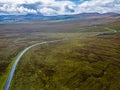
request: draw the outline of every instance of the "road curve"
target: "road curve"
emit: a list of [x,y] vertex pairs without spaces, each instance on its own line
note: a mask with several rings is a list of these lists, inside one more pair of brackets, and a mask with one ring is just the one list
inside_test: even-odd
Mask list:
[[9,90],[10,85],[15,71],[16,69],[16,67],[21,58],[30,48],[40,45],[45,44],[52,43],[60,41],[63,41],[61,40],[54,40],[52,41],[48,41],[35,44],[32,45],[24,49],[16,59],[12,67],[7,80],[5,85],[4,90]]

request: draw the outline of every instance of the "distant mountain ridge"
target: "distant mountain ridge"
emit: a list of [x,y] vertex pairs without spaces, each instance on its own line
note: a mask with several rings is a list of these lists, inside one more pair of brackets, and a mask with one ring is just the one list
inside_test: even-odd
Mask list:
[[21,15],[0,15],[0,22],[21,22],[26,21],[30,21],[34,20],[32,21],[41,20],[64,20],[78,18],[86,18],[94,16],[103,16],[105,15],[108,16],[106,15],[111,16],[116,16],[120,15],[120,14],[112,13],[107,13],[103,14],[97,13],[80,13],[82,14],[69,15],[65,15],[53,16],[49,16],[37,15],[33,14]]

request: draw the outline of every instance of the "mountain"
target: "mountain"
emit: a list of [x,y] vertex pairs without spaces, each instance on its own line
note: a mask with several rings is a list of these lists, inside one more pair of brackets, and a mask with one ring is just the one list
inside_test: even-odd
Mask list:
[[70,19],[81,18],[85,18],[99,16],[112,16],[110,15],[114,16],[112,15],[116,16],[119,14],[111,13],[100,14],[98,13],[80,13],[82,14],[70,15],[65,15],[53,16],[49,16],[37,15],[33,14],[21,15],[0,15],[0,22],[14,22],[29,21],[44,20],[63,20]]

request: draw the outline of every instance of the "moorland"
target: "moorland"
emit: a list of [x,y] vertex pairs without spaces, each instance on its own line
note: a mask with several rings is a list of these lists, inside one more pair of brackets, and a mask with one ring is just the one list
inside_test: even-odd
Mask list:
[[5,84],[12,65],[13,65],[15,59],[24,48],[33,44],[44,41],[57,40],[66,39],[58,43],[55,43],[38,46],[31,49],[23,56],[17,67],[11,86],[11,90],[50,90],[120,90],[120,64],[119,66],[120,60],[120,39],[119,41],[120,35],[120,16],[110,15],[104,15],[102,16],[95,16],[87,18],[81,19],[62,20],[44,21],[33,21],[5,23],[0,23],[0,90],[3,90]]

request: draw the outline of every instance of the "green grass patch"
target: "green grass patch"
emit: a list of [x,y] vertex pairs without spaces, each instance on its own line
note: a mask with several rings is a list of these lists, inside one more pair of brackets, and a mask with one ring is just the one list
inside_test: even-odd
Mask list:
[[8,76],[14,63],[16,59],[19,55],[20,54],[20,52],[17,56],[11,59],[11,62],[8,66],[6,70],[0,77],[0,90],[3,90],[5,85],[8,78]]
[[21,89],[28,90],[119,90],[120,88],[120,66],[120,62],[119,57],[120,59],[120,53],[119,49],[120,49],[119,35],[115,35],[111,36],[107,35],[107,36],[96,37],[90,38],[85,38],[74,40],[76,39],[72,39],[61,42],[48,44],[43,45],[35,47],[31,49],[22,57],[21,61],[20,61],[14,76],[11,87],[11,90],[23,90]]

